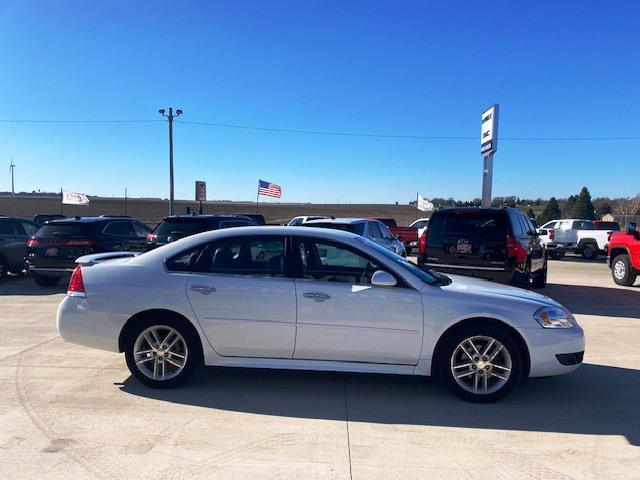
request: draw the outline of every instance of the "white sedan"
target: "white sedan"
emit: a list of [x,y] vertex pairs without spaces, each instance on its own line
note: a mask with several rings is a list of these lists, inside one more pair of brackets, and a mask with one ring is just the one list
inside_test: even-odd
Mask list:
[[172,243],[142,255],[119,252],[80,257],[67,294],[57,310],[57,329],[66,341],[125,354],[129,370],[140,382],[153,387],[172,387],[185,380],[198,365],[317,370],[439,376],[455,394],[470,401],[490,402],[506,396],[523,377],[540,377],[569,373],[580,366],[585,346],[583,331],[567,308],[546,297],[533,292],[472,278],[425,272],[412,263],[361,236],[341,231],[306,227],[241,227],[202,233]]

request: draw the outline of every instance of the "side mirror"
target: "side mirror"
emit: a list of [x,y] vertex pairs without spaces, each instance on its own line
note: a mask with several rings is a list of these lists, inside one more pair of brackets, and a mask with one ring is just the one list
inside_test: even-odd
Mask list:
[[371,281],[372,285],[376,286],[385,287],[392,287],[396,286],[397,282],[393,276],[387,272],[382,270],[376,270],[372,276]]
[[635,235],[635,234],[637,227],[636,223],[628,223],[626,229],[626,233],[629,235]]

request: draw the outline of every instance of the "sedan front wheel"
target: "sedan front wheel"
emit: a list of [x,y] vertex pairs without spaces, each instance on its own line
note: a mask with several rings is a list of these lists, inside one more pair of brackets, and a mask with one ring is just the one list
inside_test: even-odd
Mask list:
[[519,348],[510,336],[497,326],[488,325],[474,325],[462,328],[446,339],[438,361],[439,373],[444,383],[454,394],[467,401],[486,403],[495,401],[505,397],[515,388],[522,375],[522,355]]

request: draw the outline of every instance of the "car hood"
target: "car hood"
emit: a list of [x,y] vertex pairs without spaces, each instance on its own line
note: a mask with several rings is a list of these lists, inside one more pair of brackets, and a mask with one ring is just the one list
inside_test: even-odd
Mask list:
[[451,278],[452,283],[444,288],[450,290],[462,291],[470,293],[474,293],[493,297],[510,298],[536,302],[542,305],[546,305],[563,308],[558,302],[546,296],[533,291],[476,278],[458,275],[447,275]]

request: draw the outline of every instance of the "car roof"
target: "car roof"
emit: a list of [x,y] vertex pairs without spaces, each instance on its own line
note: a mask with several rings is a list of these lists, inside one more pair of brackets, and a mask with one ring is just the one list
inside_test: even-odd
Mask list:
[[245,218],[251,220],[251,218],[245,215],[241,214],[179,214],[168,216],[163,218],[163,222],[164,221],[175,219],[206,219],[229,218]]
[[51,224],[57,224],[80,223],[88,223],[105,222],[119,220],[138,221],[130,217],[120,216],[98,216],[96,217],[70,217],[50,220],[46,223]]
[[306,225],[321,224],[353,224],[357,223],[364,222],[372,219],[360,218],[350,218],[347,217],[343,218],[330,218],[311,220],[305,222]]
[[432,213],[450,213],[454,212],[467,213],[474,213],[499,212],[512,211],[525,215],[522,211],[516,208],[512,207],[446,207],[435,211]]

